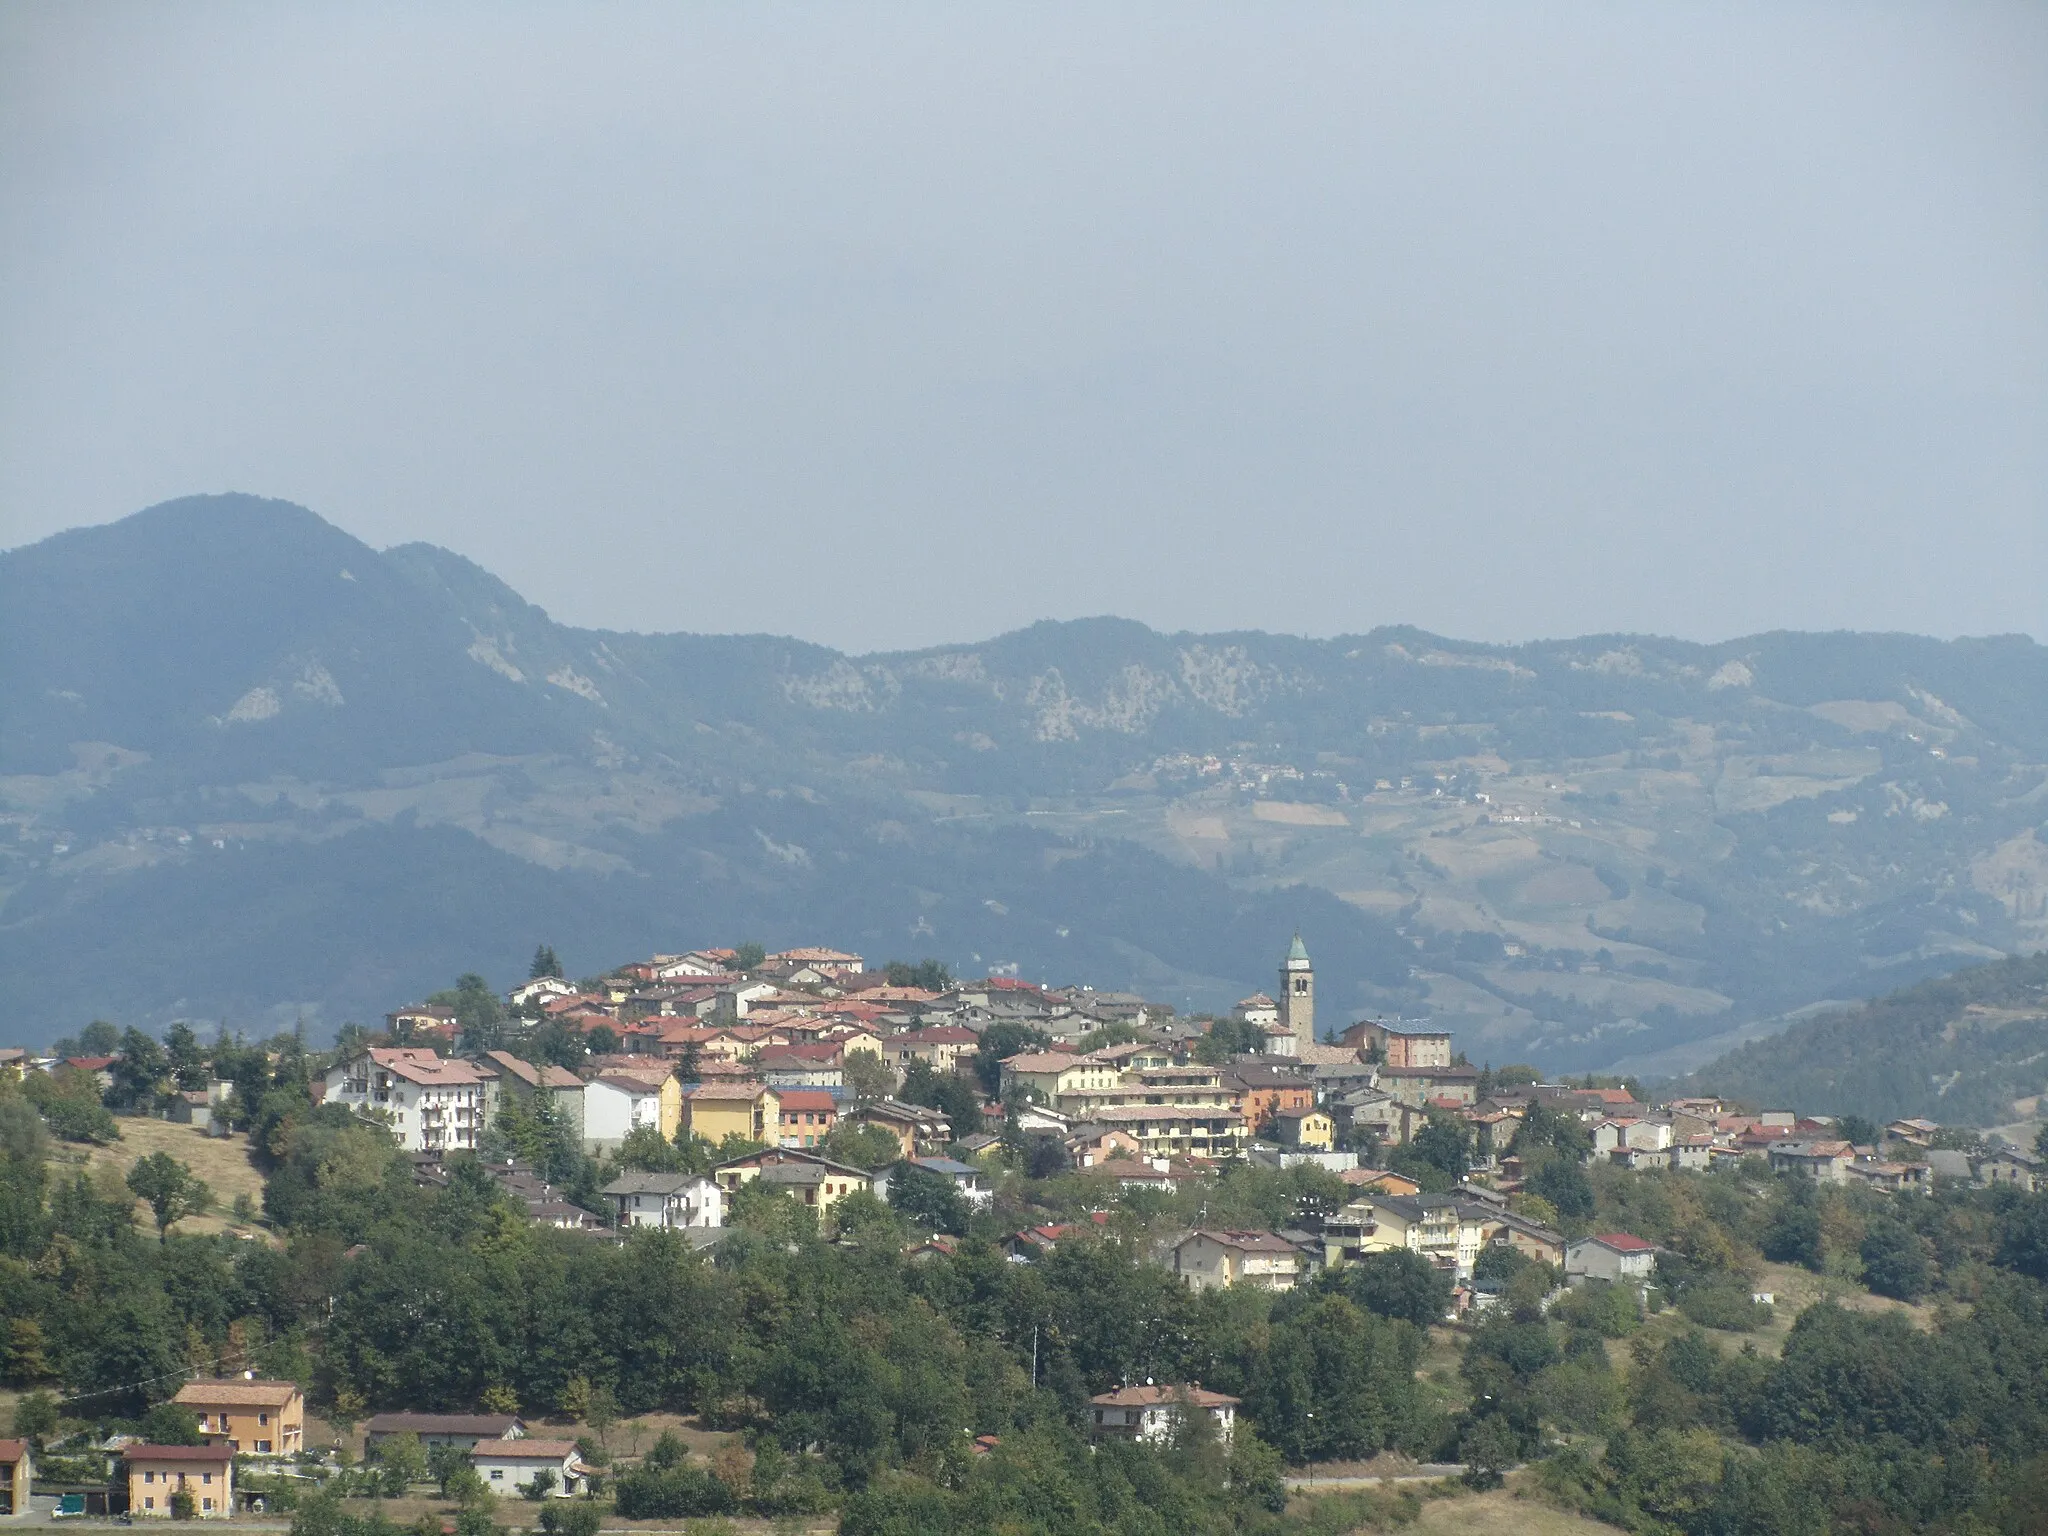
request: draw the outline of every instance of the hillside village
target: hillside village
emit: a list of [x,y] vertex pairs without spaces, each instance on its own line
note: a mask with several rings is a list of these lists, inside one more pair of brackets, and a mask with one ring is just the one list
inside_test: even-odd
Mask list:
[[[124,1138],[112,1111],[178,1122],[200,1137],[243,1138],[265,1175],[262,1218],[241,1196],[227,1238],[354,1243],[323,1249],[359,1327],[401,1324],[354,1276],[389,1262],[369,1213],[329,1205],[352,1160],[388,1206],[395,1177],[438,1219],[523,1218],[535,1240],[631,1264],[649,1241],[727,1269],[761,1264],[763,1233],[787,1233],[857,1257],[883,1233],[904,1274],[989,1264],[1064,1289],[1111,1252],[1126,1276],[1203,1306],[1229,1292],[1279,1310],[1344,1298],[1412,1328],[1401,1350],[1448,1326],[1482,1346],[1488,1327],[1626,1330],[1665,1307],[1706,1328],[1753,1329],[1773,1312],[1760,1264],[1728,1244],[1756,1216],[1687,1219],[1681,1206],[1633,1208],[1638,1181],[1701,1175],[1771,1214],[1747,1252],[1821,1271],[1837,1263],[1842,1212],[1853,1213],[1870,1285],[1909,1299],[1931,1283],[1882,1212],[2048,1190],[2035,1152],[1916,1118],[1883,1125],[1690,1094],[1656,1101],[1632,1080],[1545,1081],[1534,1067],[1471,1065],[1450,1032],[1418,1019],[1318,1019],[1315,963],[1298,935],[1280,956],[1272,985],[1223,1016],[1185,1018],[1144,997],[997,977],[958,981],[937,961],[881,965],[839,949],[714,948],[655,956],[572,981],[543,945],[526,980],[500,996],[474,976],[315,1052],[296,1036],[205,1044],[177,1025],[162,1040],[97,1024],[51,1051],[0,1050],[0,1100],[28,1099],[58,1140],[95,1146]],[[645,1491],[689,1464],[680,1446],[624,1468],[589,1438],[529,1426],[510,1387],[434,1384],[422,1367],[359,1391],[290,1352],[226,1357],[301,1361],[291,1376],[184,1365],[134,1397],[142,1419],[77,1424],[52,1457],[85,1509],[218,1518],[298,1498],[285,1474],[400,1489],[424,1475],[476,1497],[590,1497],[614,1481],[617,1512],[705,1513],[741,1500],[714,1476],[685,1495]],[[1242,1411],[1288,1460],[1437,1443],[1480,1470],[1516,1444],[1473,1403],[1447,1424],[1410,1401],[1398,1428],[1337,1430],[1334,1397],[1281,1395],[1255,1377],[1206,1386],[1187,1370],[1162,1382],[1097,1364],[1076,1411],[1087,1440],[1170,1449],[1197,1415],[1224,1446],[1239,1440]],[[135,1161],[126,1182],[164,1240],[213,1198],[181,1162],[161,1153]],[[346,1423],[363,1409],[363,1474],[308,1437],[307,1390]],[[0,1441],[17,1511],[60,1481],[34,1470],[37,1438]],[[548,1388],[557,1416],[592,1419],[589,1384]],[[53,1405],[15,1421],[58,1425]]]
[[[1532,1183],[1516,1147],[1531,1120],[1575,1126],[1588,1160],[1638,1170],[1706,1171],[1752,1158],[1821,1183],[1924,1193],[1936,1176],[2031,1189],[2048,1175],[2033,1151],[1965,1136],[1948,1147],[1936,1122],[1905,1119],[1880,1128],[1694,1096],[1647,1104],[1634,1082],[1545,1083],[1531,1067],[1472,1067],[1447,1032],[1422,1021],[1362,1019],[1317,1034],[1314,963],[1297,935],[1276,972],[1275,996],[1252,994],[1224,1018],[1187,1018],[1136,995],[994,977],[957,982],[936,961],[871,970],[861,955],[816,946],[769,953],[720,947],[652,957],[573,983],[543,946],[529,979],[492,1001],[471,977],[453,993],[392,1009],[378,1034],[350,1027],[310,1080],[311,1097],[390,1131],[422,1185],[441,1185],[469,1157],[538,1224],[594,1233],[657,1225],[715,1243],[734,1191],[754,1182],[793,1193],[821,1217],[854,1192],[888,1198],[896,1168],[945,1180],[968,1210],[988,1210],[1007,1171],[1075,1169],[1129,1190],[1198,1191],[1229,1162],[1314,1166],[1337,1176],[1350,1200],[1281,1230],[1190,1231],[1161,1246],[1159,1258],[1195,1288],[1248,1284],[1276,1290],[1379,1250],[1415,1251],[1455,1281],[1455,1306],[1486,1305],[1474,1268],[1488,1248],[1509,1247],[1572,1278],[1612,1268],[1621,1237],[1573,1231],[1582,1200],[1555,1167]],[[220,1078],[162,1090],[165,1117],[224,1131],[249,1111]],[[611,1177],[579,1187],[507,1143],[509,1126],[551,1132]],[[51,1056],[13,1049],[0,1060],[42,1074],[84,1074],[111,1090],[119,1056]],[[1058,1240],[1059,1225],[1022,1223],[1003,1242],[1023,1262]]]

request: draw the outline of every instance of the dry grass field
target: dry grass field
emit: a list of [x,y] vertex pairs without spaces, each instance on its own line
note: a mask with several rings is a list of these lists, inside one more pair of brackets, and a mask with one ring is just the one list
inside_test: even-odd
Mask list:
[[[172,1230],[185,1233],[261,1233],[260,1227],[233,1219],[233,1205],[237,1195],[247,1195],[257,1211],[261,1209],[262,1177],[249,1160],[247,1136],[239,1134],[224,1138],[210,1137],[192,1126],[139,1117],[118,1117],[121,1140],[108,1147],[88,1147],[58,1142],[53,1159],[58,1168],[82,1166],[96,1178],[120,1182],[138,1160],[162,1150],[185,1164],[210,1187],[214,1203],[208,1211],[175,1224]],[[153,1231],[153,1220],[145,1203],[136,1201],[138,1223]]]
[[1615,1528],[1574,1514],[1562,1512],[1529,1498],[1520,1497],[1513,1487],[1492,1492],[1426,1502],[1418,1522],[1408,1529],[1431,1536],[1610,1536]]

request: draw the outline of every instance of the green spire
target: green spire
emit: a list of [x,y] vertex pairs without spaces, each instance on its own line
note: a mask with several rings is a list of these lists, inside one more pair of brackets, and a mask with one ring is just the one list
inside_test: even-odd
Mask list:
[[1303,966],[1310,964],[1309,956],[1302,939],[1297,930],[1294,936],[1285,961],[1290,967],[1299,964]]

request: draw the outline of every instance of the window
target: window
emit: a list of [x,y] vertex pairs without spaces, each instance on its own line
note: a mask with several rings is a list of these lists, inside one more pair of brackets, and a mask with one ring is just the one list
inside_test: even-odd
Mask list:
[[504,1474],[502,1469],[493,1468],[490,1473],[491,1480],[502,1480]]
[[154,1483],[156,1479],[156,1473],[153,1471],[145,1471],[143,1477],[144,1483]]
[[271,1452],[273,1447],[271,1440],[259,1440],[255,1442],[255,1449],[258,1454],[267,1454]]
[[152,1511],[155,1507],[155,1501],[153,1497],[145,1497],[144,1502],[144,1508]]
[[212,1511],[214,1507],[214,1500],[209,1497],[202,1500],[202,1506],[205,1511]]
[[267,1426],[269,1422],[269,1417],[267,1413],[259,1413],[259,1425]]
[[202,1480],[205,1485],[210,1485],[212,1481],[212,1476],[211,1472],[202,1473]]

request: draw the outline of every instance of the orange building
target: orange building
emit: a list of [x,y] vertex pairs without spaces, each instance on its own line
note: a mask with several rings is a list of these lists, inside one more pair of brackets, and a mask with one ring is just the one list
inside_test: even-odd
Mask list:
[[123,1454],[126,1463],[130,1514],[145,1518],[171,1518],[174,1496],[181,1490],[192,1498],[191,1511],[196,1518],[227,1518],[233,1513],[233,1452],[224,1444],[191,1447],[140,1444],[127,1447]]
[[1235,1106],[1255,1135],[1264,1132],[1277,1114],[1311,1109],[1316,1105],[1313,1084],[1302,1077],[1253,1063],[1244,1063],[1228,1069],[1222,1078],[1225,1087],[1235,1091]]
[[304,1398],[294,1382],[231,1378],[190,1382],[180,1389],[172,1401],[193,1409],[199,1415],[200,1429],[213,1442],[224,1442],[229,1451],[250,1456],[293,1456],[304,1448]]

